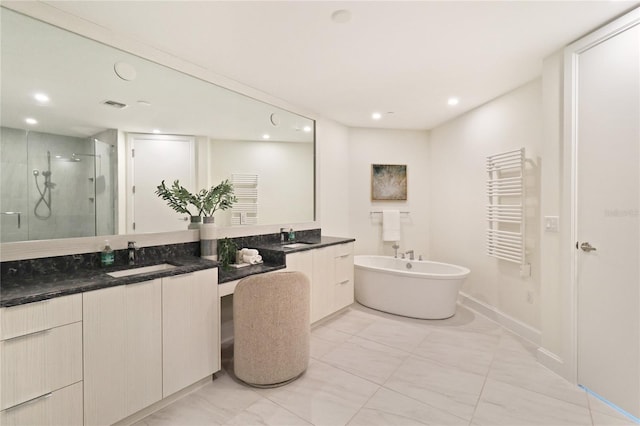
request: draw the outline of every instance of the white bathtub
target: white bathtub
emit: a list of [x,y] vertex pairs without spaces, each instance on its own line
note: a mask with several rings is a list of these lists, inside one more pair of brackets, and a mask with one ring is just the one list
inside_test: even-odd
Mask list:
[[355,276],[355,298],[362,305],[385,312],[410,317],[424,319],[442,319],[450,317],[455,314],[458,293],[464,280],[471,272],[468,268],[450,264],[436,262],[401,259],[386,256],[364,255],[354,256]]

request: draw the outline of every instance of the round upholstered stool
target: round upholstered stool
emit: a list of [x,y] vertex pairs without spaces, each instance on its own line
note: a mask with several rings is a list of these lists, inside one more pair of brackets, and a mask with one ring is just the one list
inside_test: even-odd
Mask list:
[[234,372],[237,378],[250,385],[260,387],[276,387],[291,382],[304,373],[309,363],[310,341],[310,284],[308,278],[302,272],[277,272],[251,276],[241,280],[235,289],[233,301],[234,347]]

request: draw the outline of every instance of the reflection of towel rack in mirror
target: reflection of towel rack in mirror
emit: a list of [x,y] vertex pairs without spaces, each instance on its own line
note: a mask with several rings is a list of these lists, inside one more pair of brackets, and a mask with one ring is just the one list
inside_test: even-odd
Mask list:
[[[382,214],[382,211],[370,211],[370,216],[374,215],[375,214]],[[400,211],[400,214],[403,215],[408,215],[411,213],[407,211]]]

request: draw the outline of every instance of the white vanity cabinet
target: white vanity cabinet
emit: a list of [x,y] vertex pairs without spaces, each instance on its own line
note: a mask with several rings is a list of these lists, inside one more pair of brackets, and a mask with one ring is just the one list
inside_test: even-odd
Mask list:
[[199,271],[133,284],[117,286],[83,293],[84,353],[84,425],[106,425],[115,423],[212,374],[220,369],[217,268]]
[[304,251],[291,253],[286,255],[287,270],[304,272],[311,281],[311,324],[353,303],[354,299],[353,268],[353,243],[345,243]]
[[353,243],[347,243],[333,246],[334,264],[334,270],[333,285],[330,291],[330,297],[331,311],[334,312],[352,304],[354,301],[354,276]]
[[83,293],[84,387],[84,409],[86,425],[106,425],[114,423],[162,399],[162,279],[158,279],[151,281],[113,287]]
[[0,421],[1,425],[52,425],[56,424],[81,425],[83,420],[82,405],[82,302],[80,294],[0,309]]
[[162,287],[163,300],[162,307],[163,339],[162,358],[163,396],[168,396],[212,374],[220,369],[220,340],[218,282],[217,269],[207,269],[193,273],[163,278]]

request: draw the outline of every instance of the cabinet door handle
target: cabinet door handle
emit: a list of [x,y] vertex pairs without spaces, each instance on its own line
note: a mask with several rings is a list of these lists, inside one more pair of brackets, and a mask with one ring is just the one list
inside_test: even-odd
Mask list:
[[348,283],[351,281],[348,279],[343,281],[342,281],[338,284],[343,285]]
[[52,329],[46,329],[42,330],[36,331],[21,335],[8,338],[3,341],[6,342],[19,339],[28,337],[40,334],[48,333]]
[[52,392],[50,392],[45,394],[31,399],[5,409],[5,411],[9,411],[12,410],[28,405],[38,402],[38,401],[46,399],[52,396]]

